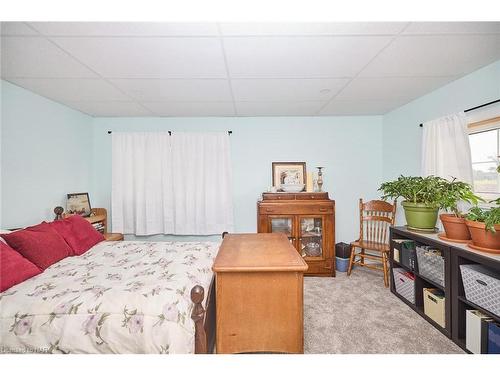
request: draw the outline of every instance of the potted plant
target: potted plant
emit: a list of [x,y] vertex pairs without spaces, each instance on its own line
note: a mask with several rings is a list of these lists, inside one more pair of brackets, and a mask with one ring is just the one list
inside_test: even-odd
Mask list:
[[470,204],[477,205],[479,201],[483,201],[482,199],[474,194],[471,185],[461,181],[459,181],[454,178],[452,181],[448,181],[445,184],[445,190],[440,207],[450,213],[444,213],[439,216],[441,221],[443,224],[447,239],[460,242],[467,242],[471,237],[464,218],[465,214],[461,212],[458,207],[459,202],[466,202]]
[[396,180],[383,183],[379,189],[383,194],[382,199],[392,199],[403,198],[402,205],[404,209],[407,224],[410,229],[425,230],[434,230],[438,216],[438,211],[442,204],[448,181],[442,178],[433,176],[423,177],[409,177],[401,176]]
[[473,207],[466,216],[466,224],[470,232],[472,240],[472,247],[475,247],[480,250],[500,253],[500,207],[498,203],[500,203],[500,198],[494,201],[497,205],[491,208],[487,208]]

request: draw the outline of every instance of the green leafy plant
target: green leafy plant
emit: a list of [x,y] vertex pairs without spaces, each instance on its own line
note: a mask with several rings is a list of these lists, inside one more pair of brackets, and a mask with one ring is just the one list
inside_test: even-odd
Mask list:
[[464,214],[460,212],[458,207],[458,203],[462,201],[471,204],[476,205],[480,202],[484,201],[482,198],[474,194],[472,187],[470,184],[460,181],[455,178],[451,181],[445,180],[446,182],[443,181],[444,192],[443,193],[440,205],[440,208],[450,211],[458,217],[464,217]]
[[482,199],[474,194],[471,185],[453,178],[451,181],[443,178],[434,176],[422,177],[410,177],[400,176],[397,180],[383,183],[379,189],[383,194],[382,198],[385,200],[389,198],[393,199],[402,198],[406,201],[414,203],[421,203],[427,206],[444,209],[452,212],[457,216],[463,216],[458,207],[458,202],[463,201],[475,205],[477,205]]
[[465,219],[478,222],[485,222],[485,229],[494,233],[496,232],[495,225],[500,224],[500,205],[492,208],[481,208],[476,206],[470,209],[468,214],[467,214]]
[[379,189],[383,194],[382,200],[403,198],[407,202],[426,204],[424,205],[437,208],[442,206],[449,182],[445,179],[433,176],[423,177],[411,177],[401,176],[396,180],[382,183]]

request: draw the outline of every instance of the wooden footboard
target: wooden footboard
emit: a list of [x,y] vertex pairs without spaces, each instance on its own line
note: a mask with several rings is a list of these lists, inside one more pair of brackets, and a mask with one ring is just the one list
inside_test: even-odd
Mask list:
[[191,291],[191,299],[194,304],[191,317],[195,325],[195,354],[212,354],[215,346],[215,324],[216,320],[215,313],[215,277],[213,276],[207,296],[206,310],[203,306],[203,302],[205,292],[203,287],[199,285],[194,286]]
[[[214,352],[215,344],[215,326],[216,322],[215,309],[215,274],[212,278],[207,296],[206,310],[203,306],[203,299],[205,296],[205,289],[200,285],[195,285],[191,291],[191,300],[194,304],[191,318],[194,322],[194,354],[211,354]],[[223,239],[228,232],[222,232],[222,239]]]
[[[195,325],[195,354],[209,354],[213,353],[215,347],[216,333],[216,325],[215,274],[212,278],[209,288],[207,296],[206,308],[203,307],[203,303],[205,291],[203,287],[199,285],[194,286],[191,290],[191,299],[194,304],[191,317]],[[222,232],[222,237],[223,239],[228,232]]]

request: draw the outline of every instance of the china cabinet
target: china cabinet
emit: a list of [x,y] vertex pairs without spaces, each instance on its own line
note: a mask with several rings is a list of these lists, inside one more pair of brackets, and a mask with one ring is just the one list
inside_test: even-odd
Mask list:
[[302,193],[263,193],[262,198],[258,203],[258,233],[284,233],[299,253],[307,263],[309,267],[306,273],[310,275],[335,276],[334,246],[335,242],[335,202],[329,199],[327,192],[315,193],[300,192]]

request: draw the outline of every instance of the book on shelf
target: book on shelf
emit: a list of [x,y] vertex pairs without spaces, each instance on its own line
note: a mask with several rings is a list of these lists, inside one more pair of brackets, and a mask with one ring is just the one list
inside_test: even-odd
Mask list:
[[92,223],[93,228],[99,232],[104,234],[105,230],[105,227],[103,223],[102,222]]
[[493,319],[479,311],[470,309],[472,310],[466,310],[466,348],[471,352],[475,354],[487,353],[488,337],[488,323],[493,321]]

